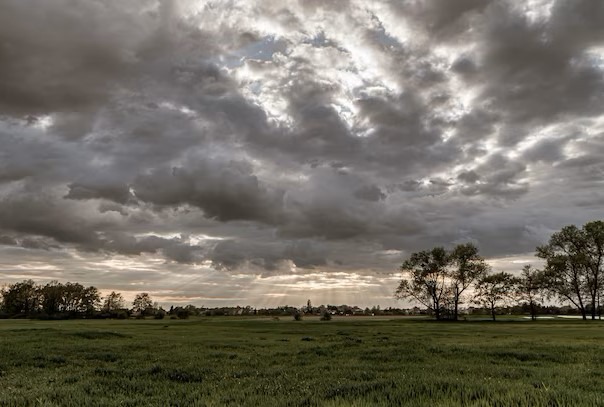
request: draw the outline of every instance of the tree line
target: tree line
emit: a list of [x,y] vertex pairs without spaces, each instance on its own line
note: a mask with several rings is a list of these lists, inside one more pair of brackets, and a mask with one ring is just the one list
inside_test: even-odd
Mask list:
[[403,277],[395,292],[395,298],[411,300],[423,304],[437,320],[458,320],[460,304],[475,304],[488,309],[495,321],[497,309],[515,302],[527,304],[533,319],[542,303],[554,300],[570,304],[576,308],[584,319],[596,319],[600,311],[600,297],[604,288],[604,221],[592,221],[579,228],[573,225],[567,226],[552,235],[547,244],[536,248],[536,256],[545,261],[544,267],[539,270],[527,264],[518,276],[505,272],[494,273],[479,254],[476,246],[470,243],[458,245],[451,250],[440,247],[414,253],[401,265]]
[[35,283],[32,279],[19,282],[8,285],[0,290],[0,318],[27,318],[50,319],[91,318],[113,318],[124,319],[132,316],[142,318],[150,316],[160,319],[168,315],[178,318],[186,318],[191,315],[193,306],[181,307],[172,307],[167,311],[153,301],[149,293],[140,293],[135,296],[129,308],[121,293],[114,291],[102,298],[99,291],[95,286],[85,287],[78,283],[60,283],[56,281],[52,281],[44,285]]

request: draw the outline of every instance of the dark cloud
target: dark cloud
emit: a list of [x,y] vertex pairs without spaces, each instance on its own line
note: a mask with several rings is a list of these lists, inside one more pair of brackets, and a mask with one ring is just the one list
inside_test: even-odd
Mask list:
[[364,186],[358,189],[354,192],[354,196],[360,199],[371,201],[377,201],[385,199],[387,197],[378,186],[372,185],[367,185],[369,186]]
[[[9,254],[68,266],[78,255],[99,258],[115,256],[152,265],[162,263],[179,273],[238,271],[241,275],[258,274],[267,277],[335,272],[371,274],[394,268],[410,251],[467,241],[476,242],[489,257],[530,252],[552,232],[569,223],[581,223],[600,216],[604,124],[601,111],[604,94],[604,4],[590,0],[519,2],[509,0],[280,2],[204,3],[188,1],[145,0],[134,5],[112,0],[54,1],[8,0],[0,5],[0,246]],[[156,270],[148,277],[158,284],[164,280]],[[143,279],[144,271],[137,270],[127,278]],[[243,283],[222,296],[235,295]]]
[[186,204],[199,207],[208,218],[215,218],[220,221],[249,220],[262,222],[270,224],[276,222],[282,215],[282,207],[283,192],[264,186],[256,176],[252,174],[253,169],[248,163],[240,161],[207,160],[198,162],[191,167],[178,167],[154,169],[147,174],[140,176],[133,184],[134,193],[138,199],[161,206],[177,206]]

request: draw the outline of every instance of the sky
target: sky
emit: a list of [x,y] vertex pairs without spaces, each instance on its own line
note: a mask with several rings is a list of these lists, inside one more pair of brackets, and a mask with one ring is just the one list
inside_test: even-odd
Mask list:
[[402,262],[411,252],[473,241],[496,271],[519,271],[525,263],[538,264],[533,251],[561,227],[603,218],[604,202],[604,2],[592,0],[373,0],[247,0],[243,1],[167,0],[4,0],[0,2],[0,286],[30,278],[42,284],[53,279],[97,286],[103,293],[116,290],[130,300],[137,292],[148,292],[161,304],[278,306],[307,303],[406,306],[393,298]]

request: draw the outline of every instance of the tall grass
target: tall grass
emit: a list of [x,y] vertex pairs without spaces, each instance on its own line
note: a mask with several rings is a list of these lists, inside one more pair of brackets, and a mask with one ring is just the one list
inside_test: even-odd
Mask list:
[[329,322],[307,319],[302,321],[205,318],[186,321],[163,320],[125,321],[0,321],[0,406],[220,406],[225,405],[258,406],[396,406],[551,406],[604,405],[604,326],[598,322],[568,321],[489,323],[470,322],[445,324],[426,321],[399,320],[335,319]]

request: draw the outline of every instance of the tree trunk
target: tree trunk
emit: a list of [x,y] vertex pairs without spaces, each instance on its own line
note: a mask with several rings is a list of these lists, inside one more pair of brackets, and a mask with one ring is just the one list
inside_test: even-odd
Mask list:
[[495,307],[491,307],[492,320],[495,321],[496,321]]
[[[592,320],[596,320],[597,309],[599,306],[600,305],[596,303],[597,299],[596,291],[591,295],[592,299],[592,305],[591,318]],[[597,285],[597,282],[594,282],[594,285]]]
[[586,311],[581,294],[579,288],[576,288],[576,293],[579,304],[580,311],[582,316],[582,319],[585,320],[587,319],[586,315]]

